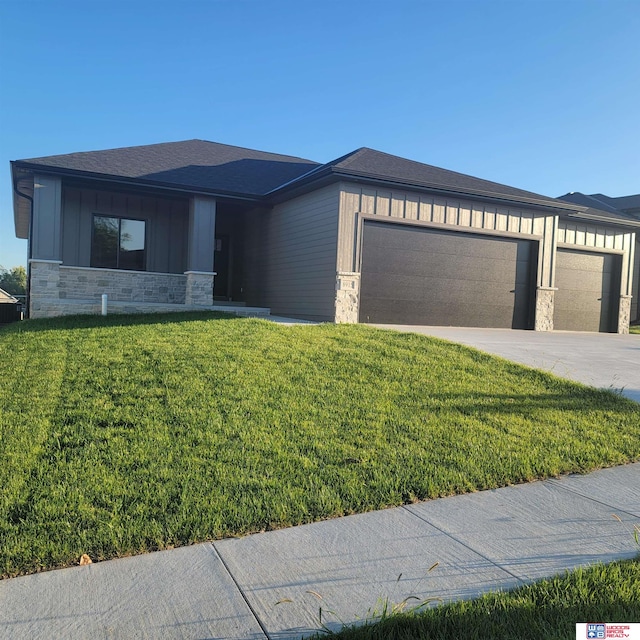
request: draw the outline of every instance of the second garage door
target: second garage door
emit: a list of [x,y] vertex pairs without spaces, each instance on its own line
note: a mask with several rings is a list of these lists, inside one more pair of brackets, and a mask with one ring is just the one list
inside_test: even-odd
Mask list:
[[554,329],[580,331],[617,332],[618,322],[621,264],[621,255],[564,249],[558,249],[556,265],[556,290],[554,306]]
[[366,221],[363,226],[360,309],[360,321],[365,322],[529,329],[533,323],[533,300],[537,259],[537,242],[462,232],[452,232],[397,224]]

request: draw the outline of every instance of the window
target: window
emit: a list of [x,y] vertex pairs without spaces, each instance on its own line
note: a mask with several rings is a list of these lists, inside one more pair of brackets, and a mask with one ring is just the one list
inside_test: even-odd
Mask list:
[[94,215],[93,220],[93,225],[91,255],[91,267],[136,270],[145,270],[146,266],[145,245],[145,221]]

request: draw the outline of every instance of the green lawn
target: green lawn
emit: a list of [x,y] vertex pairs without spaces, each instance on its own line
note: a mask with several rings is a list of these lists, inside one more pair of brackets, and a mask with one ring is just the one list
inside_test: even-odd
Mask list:
[[478,640],[576,640],[575,624],[581,622],[637,622],[640,618],[640,560],[636,559],[582,569],[509,592],[488,594],[474,601],[464,601],[406,614],[390,615],[378,622],[374,620],[359,628],[351,627],[330,636],[338,640],[449,640],[453,639]]
[[634,325],[630,327],[630,333],[633,334],[640,334],[640,325]]
[[584,387],[459,346],[417,335],[394,333],[365,326],[324,325],[287,327],[259,320],[217,317],[211,314],[74,318],[20,323],[0,330],[0,573],[4,577],[75,563],[86,552],[94,561],[363,511],[640,459],[640,406],[615,394]]

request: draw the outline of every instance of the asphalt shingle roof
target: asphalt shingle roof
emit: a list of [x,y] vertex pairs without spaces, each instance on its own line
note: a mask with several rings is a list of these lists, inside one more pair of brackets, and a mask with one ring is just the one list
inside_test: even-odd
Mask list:
[[473,195],[496,199],[563,208],[563,204],[554,198],[516,188],[423,163],[364,147],[315,169],[311,174],[302,177],[299,181],[309,180],[324,173],[331,173],[374,180],[381,180],[398,184],[461,194]]
[[27,159],[18,161],[22,165],[34,165],[67,171],[129,179],[149,183],[154,183],[214,192],[220,192],[251,196],[260,196],[306,173],[319,164],[305,159],[194,139],[187,141],[166,143]]
[[588,195],[577,192],[571,192],[557,198],[561,200],[574,203],[588,208],[582,214],[588,217],[599,218],[605,217],[614,221],[618,221],[622,223],[629,222],[637,222],[638,218],[632,215],[618,209],[607,203],[616,200],[616,198],[610,198],[601,194]]

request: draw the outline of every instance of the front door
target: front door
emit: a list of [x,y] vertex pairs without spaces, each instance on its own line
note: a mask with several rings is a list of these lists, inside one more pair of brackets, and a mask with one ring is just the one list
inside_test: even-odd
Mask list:
[[214,300],[226,301],[230,300],[230,274],[229,265],[230,261],[229,236],[219,236],[215,240],[214,270],[216,274],[214,281]]

